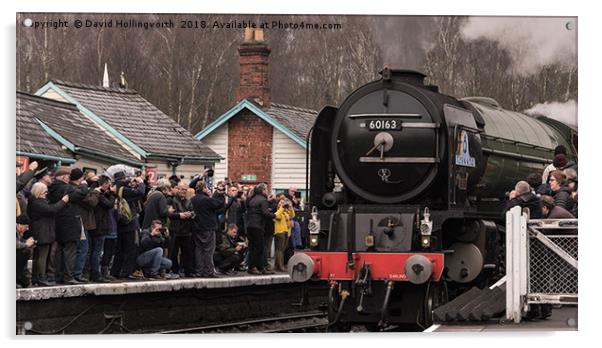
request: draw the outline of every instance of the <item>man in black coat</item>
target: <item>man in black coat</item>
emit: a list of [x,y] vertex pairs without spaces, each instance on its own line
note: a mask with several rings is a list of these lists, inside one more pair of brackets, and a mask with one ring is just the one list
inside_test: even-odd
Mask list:
[[179,181],[176,186],[175,193],[168,202],[172,209],[169,215],[171,236],[168,255],[172,262],[172,271],[177,274],[183,271],[186,276],[190,277],[194,275],[194,246],[192,238],[192,227],[193,209],[190,201],[186,199],[188,183],[184,181]]
[[274,219],[275,214],[270,211],[269,205],[267,199],[267,189],[266,185],[262,183],[257,185],[253,190],[253,196],[248,200],[247,207],[247,235],[249,243],[249,252],[250,256],[249,261],[248,273],[256,275],[269,272],[264,269],[264,265],[262,257],[264,250],[264,237],[266,221]]
[[509,197],[510,199],[506,206],[505,212],[516,206],[520,206],[522,208],[529,208],[530,214],[530,218],[535,219],[541,218],[542,204],[540,198],[532,192],[529,184],[525,181],[519,181],[515,186],[515,190],[511,191]]
[[138,176],[128,181],[124,172],[119,172],[114,175],[117,196],[121,195],[127,202],[132,214],[132,218],[130,222],[118,221],[118,235],[116,251],[111,273],[114,277],[123,278],[136,279],[132,275],[136,269],[137,237],[137,233],[140,228],[139,220],[140,204],[140,200],[144,197],[146,189],[142,176],[142,173]]
[[228,189],[228,193],[229,205],[227,208],[225,220],[226,224],[226,227],[234,223],[237,226],[238,234],[244,236],[246,235],[245,230],[243,217],[246,212],[246,209],[244,200],[243,191],[239,191],[237,186],[232,185]]
[[100,265],[101,255],[104,249],[104,244],[105,236],[109,234],[111,227],[111,223],[109,215],[109,211],[114,207],[116,195],[111,189],[111,182],[109,178],[105,176],[101,176],[98,181],[98,187],[93,190],[99,191],[98,198],[98,203],[94,208],[94,212],[96,224],[96,228],[89,231],[90,239],[90,258],[89,262],[90,266],[90,280],[97,282],[108,282],[109,280],[101,276]]
[[146,229],[150,228],[151,222],[155,220],[160,220],[166,226],[168,215],[169,215],[168,208],[167,196],[171,188],[171,184],[169,180],[164,178],[158,180],[155,190],[149,193],[146,200],[144,210],[144,217],[141,228]]
[[61,200],[63,196],[69,195],[69,201],[64,208],[59,211],[55,219],[55,232],[58,245],[57,252],[57,256],[61,261],[61,270],[63,281],[67,284],[80,284],[80,282],[74,279],[74,272],[77,244],[82,235],[83,228],[80,215],[81,213],[78,203],[82,201],[88,194],[88,187],[84,180],[78,188],[69,184],[70,172],[64,169],[60,169],[56,172],[54,180],[48,189],[48,200],[51,205]]
[[204,182],[199,182],[196,189],[197,193],[191,201],[195,216],[192,233],[192,236],[195,248],[194,252],[195,262],[195,272],[197,276],[211,278],[217,277],[213,262],[213,256],[216,245],[216,241],[217,221],[216,217],[219,212],[223,212],[225,205],[225,194],[216,193],[213,197],[210,197],[210,191]]

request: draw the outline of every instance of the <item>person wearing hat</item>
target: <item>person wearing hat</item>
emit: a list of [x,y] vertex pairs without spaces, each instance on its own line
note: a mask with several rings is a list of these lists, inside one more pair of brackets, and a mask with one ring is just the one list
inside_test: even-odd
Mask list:
[[[48,188],[48,198],[49,204],[54,204],[61,200],[63,196],[68,195],[69,199],[68,203],[59,211],[55,217],[55,231],[57,246],[56,257],[61,260],[60,272],[57,272],[57,281],[62,281],[67,284],[80,284],[80,282],[74,279],[74,268],[78,242],[81,238],[82,234],[81,210],[79,204],[88,195],[88,188],[83,179],[83,173],[81,170],[71,171],[61,168],[55,174],[55,179]],[[72,176],[76,180],[70,180]]]
[[34,176],[36,178],[36,182],[40,182],[47,186],[48,187],[52,182],[52,171],[47,168],[49,167],[45,167],[35,173]]
[[30,280],[28,276],[27,263],[32,254],[32,250],[36,242],[32,236],[26,239],[24,237],[25,232],[27,232],[29,228],[29,216],[22,214],[16,218],[16,278],[17,288],[26,287],[30,286]]

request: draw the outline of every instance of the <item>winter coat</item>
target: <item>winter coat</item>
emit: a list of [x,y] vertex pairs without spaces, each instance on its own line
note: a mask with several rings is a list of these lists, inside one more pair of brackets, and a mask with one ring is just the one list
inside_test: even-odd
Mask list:
[[574,203],[572,196],[571,197],[572,192],[569,188],[565,186],[561,186],[559,190],[553,192],[554,201],[556,206],[559,206],[569,211],[571,211],[573,207]]
[[518,196],[512,199],[507,203],[506,207],[505,212],[516,206],[520,206],[522,208],[529,208],[530,214],[530,219],[537,219],[541,218],[542,214],[542,204],[541,200],[538,196],[533,193],[529,191]]
[[140,211],[140,201],[145,195],[146,186],[144,183],[140,183],[134,188],[128,186],[127,183],[121,182],[117,184],[117,191],[120,187],[124,187],[123,192],[123,198],[127,201],[131,211],[133,217],[130,223],[126,224],[118,223],[118,230],[121,234],[121,232],[127,232],[136,230],[140,228],[140,224],[138,218]]
[[65,202],[61,200],[53,204],[48,203],[47,199],[31,197],[28,206],[28,211],[27,213],[30,219],[29,231],[38,244],[39,245],[50,244],[54,242],[56,237],[55,234],[55,215],[66,206]]
[[[265,219],[264,236],[268,237],[273,235],[274,233],[274,229],[275,225],[273,219]],[[274,218],[276,212],[278,208],[278,201],[275,199],[271,200],[268,200],[268,202],[269,212],[274,214]]]
[[254,228],[264,230],[266,225],[266,221],[270,221],[275,218],[275,214],[270,211],[269,204],[266,197],[260,194],[256,194],[248,200],[247,207],[247,228]]
[[190,201],[182,198],[175,196],[168,199],[168,204],[174,208],[174,213],[170,214],[169,217],[170,222],[169,226],[170,230],[172,236],[190,236],[192,231],[193,218],[185,219],[180,219],[180,213],[192,211],[192,206]]
[[217,194],[210,198],[205,192],[199,192],[191,200],[192,207],[196,215],[194,221],[193,228],[193,232],[196,233],[211,231],[217,231],[218,226],[216,217],[219,212],[223,212],[225,205],[225,196],[222,194]]
[[82,228],[81,213],[81,208],[79,204],[86,196],[88,192],[87,184],[83,184],[78,187],[65,183],[59,180],[54,180],[48,188],[48,200],[51,205],[61,200],[64,195],[69,194],[69,202],[58,213],[55,217],[55,224],[56,240],[60,242],[70,242],[80,240]]
[[142,252],[148,251],[158,247],[167,248],[169,244],[169,237],[165,237],[161,235],[155,236],[151,236],[149,229],[143,229],[141,232],[141,237],[140,241]]
[[245,227],[244,220],[244,216],[246,212],[246,207],[243,201],[239,199],[235,198],[228,209],[226,222],[229,226],[229,224],[233,224],[237,225],[239,233],[244,233]]
[[16,193],[20,192],[34,176],[35,173],[31,170],[27,170],[20,175],[16,177]]
[[113,192],[109,191],[102,193],[98,194],[98,204],[95,206],[94,211],[96,228],[89,233],[93,236],[105,236],[111,233],[113,227],[109,216],[110,212],[114,207],[115,200],[116,196]]
[[[221,241],[217,246],[217,253],[226,258],[230,257],[237,253],[236,246],[240,243],[244,242],[244,239],[238,236],[232,238],[226,234],[223,233]],[[245,249],[243,248],[241,252]]]
[[292,231],[293,224],[293,220],[295,213],[292,206],[285,210],[283,206],[276,211],[274,221],[274,234],[289,233]]
[[152,191],[147,198],[144,209],[144,217],[143,222],[141,228],[146,229],[150,228],[152,221],[156,220],[160,220],[164,226],[167,224],[168,212],[168,208],[167,199],[164,194],[158,191]]
[[559,206],[555,206],[550,212],[547,217],[547,219],[573,219],[575,218],[573,214],[565,209]]
[[85,230],[88,231],[94,230],[98,227],[96,225],[95,208],[98,203],[99,192],[89,189],[88,193],[84,199],[79,203],[81,214],[82,222]]

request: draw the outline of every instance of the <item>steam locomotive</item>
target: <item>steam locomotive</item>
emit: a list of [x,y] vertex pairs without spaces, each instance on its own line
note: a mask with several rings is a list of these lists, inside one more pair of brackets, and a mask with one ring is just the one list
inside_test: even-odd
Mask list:
[[503,210],[506,192],[531,173],[540,172],[549,163],[556,145],[563,144],[573,159],[576,155],[576,131],[563,123],[543,116],[534,117],[502,109],[494,99],[481,97],[459,99],[439,93],[438,87],[424,84],[425,75],[419,72],[384,68],[380,79],[369,83],[352,92],[338,108],[327,106],[321,110],[312,129],[309,173],[310,239],[311,249],[296,253],[288,262],[288,273],[294,281],[303,282],[312,279],[327,280],[330,288],[328,304],[330,329],[347,331],[351,325],[362,324],[374,330],[392,325],[416,324],[425,327],[431,324],[433,309],[474,286],[484,287],[504,275]]

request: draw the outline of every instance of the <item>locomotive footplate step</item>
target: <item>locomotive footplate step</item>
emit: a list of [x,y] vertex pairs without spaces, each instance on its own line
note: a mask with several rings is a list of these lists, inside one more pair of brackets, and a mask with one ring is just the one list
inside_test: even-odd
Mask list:
[[487,321],[494,317],[501,315],[505,309],[505,287],[497,287],[493,289],[486,288],[482,289],[475,287],[442,306],[435,309],[433,312],[435,322]]

